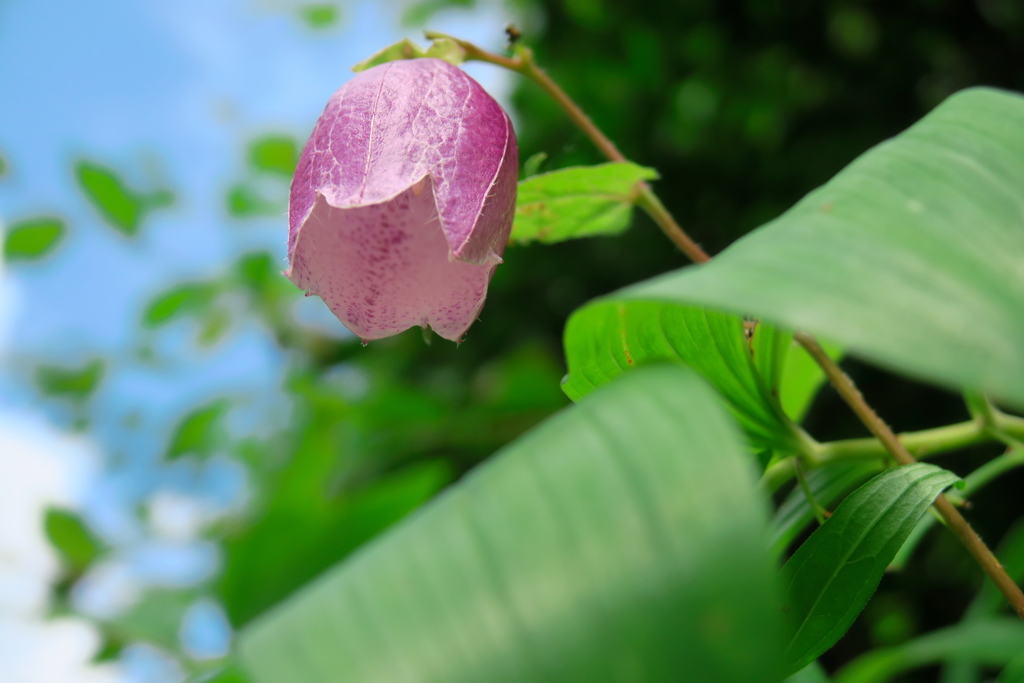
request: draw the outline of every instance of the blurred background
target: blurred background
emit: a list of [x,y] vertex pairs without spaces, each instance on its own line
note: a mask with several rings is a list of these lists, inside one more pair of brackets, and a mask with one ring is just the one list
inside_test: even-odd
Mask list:
[[[644,217],[624,236],[510,249],[479,320],[459,347],[439,339],[427,346],[417,330],[363,348],[315,298],[306,299],[284,278],[287,189],[297,154],[331,93],[352,76],[348,67],[402,37],[417,39],[426,26],[502,51],[507,23],[515,23],[551,73],[631,158],[662,173],[656,189],[692,235],[712,253],[776,215],[871,146],[907,127],[950,93],[978,83],[1024,91],[1024,5],[1016,0],[791,1],[433,0],[419,1],[149,0],[0,0],[0,222],[4,227],[0,290],[0,670],[7,683],[174,682],[217,667],[229,651],[233,632],[428,499],[522,432],[565,405],[560,335],[568,313],[591,298],[685,263]],[[854,629],[824,662],[832,668],[869,646],[891,644],[955,620],[980,577],[955,541],[935,534],[910,568],[914,583],[890,576]],[[524,159],[542,171],[601,160],[540,91],[489,65],[466,67],[512,113]],[[956,397],[848,363],[872,402],[897,429],[919,429],[966,417]],[[1020,510],[1021,476],[1008,475],[983,496],[974,513],[984,536],[995,542]],[[809,430],[820,439],[862,435],[833,396],[825,394],[811,413]],[[993,453],[977,448],[945,463],[966,472]]]

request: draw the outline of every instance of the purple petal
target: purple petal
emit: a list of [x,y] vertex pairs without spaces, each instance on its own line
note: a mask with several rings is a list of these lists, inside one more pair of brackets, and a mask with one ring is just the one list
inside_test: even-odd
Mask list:
[[430,325],[443,337],[458,340],[479,314],[494,267],[499,262],[512,225],[519,157],[511,124],[503,110],[479,85],[457,67],[436,58],[386,63],[360,73],[332,96],[303,151],[293,180],[289,213],[289,278],[312,293],[321,295],[346,326],[366,340],[395,334],[413,325]]

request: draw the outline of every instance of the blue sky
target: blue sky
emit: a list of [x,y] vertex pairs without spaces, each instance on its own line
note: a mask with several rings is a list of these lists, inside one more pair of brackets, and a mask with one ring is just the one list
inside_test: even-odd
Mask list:
[[[199,543],[170,543],[152,539],[133,514],[134,504],[162,492],[180,492],[222,507],[236,503],[244,490],[244,473],[228,460],[215,458],[207,465],[159,462],[171,428],[187,410],[222,395],[251,397],[233,423],[237,430],[269,429],[287,416],[279,389],[286,359],[254,320],[236,327],[214,348],[197,352],[189,322],[176,323],[152,338],[157,363],[138,361],[139,321],[147,301],[176,282],[215,277],[238,255],[255,248],[270,249],[285,267],[285,216],[239,222],[226,215],[225,192],[245,171],[246,143],[265,133],[285,133],[304,140],[331,93],[352,76],[349,67],[387,44],[420,32],[398,26],[402,2],[341,3],[339,25],[314,31],[299,18],[298,4],[281,0],[50,0],[7,0],[0,5],[0,151],[10,169],[0,180],[0,224],[40,215],[60,215],[68,224],[68,235],[51,256],[41,262],[13,264],[0,279],[0,320],[7,319],[6,339],[0,343],[0,412],[66,427],[73,416],[65,406],[42,401],[31,385],[32,369],[40,362],[75,367],[95,357],[114,359],[90,409],[91,435],[107,466],[85,494],[86,516],[107,539],[121,547],[119,568],[143,584],[186,582],[211,571],[217,556]],[[116,170],[134,190],[171,189],[176,203],[148,215],[138,236],[129,239],[104,224],[75,185],[71,166],[84,157]],[[446,11],[429,26],[499,49],[509,17],[496,2],[468,11]],[[347,335],[318,299],[304,300],[302,319],[330,334]],[[483,64],[467,68],[501,101],[511,85],[508,75]]]

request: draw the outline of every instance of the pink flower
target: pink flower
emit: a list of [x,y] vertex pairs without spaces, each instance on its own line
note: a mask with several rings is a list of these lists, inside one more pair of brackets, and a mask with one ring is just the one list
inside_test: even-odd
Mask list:
[[513,128],[507,115],[476,81],[445,60],[425,58],[381,64],[358,74],[331,97],[301,155],[291,186],[287,277],[310,295],[319,295],[345,326],[365,341],[394,335],[415,325],[428,326],[447,339],[459,342],[482,308],[491,276],[501,258],[511,228],[517,188],[518,152]]

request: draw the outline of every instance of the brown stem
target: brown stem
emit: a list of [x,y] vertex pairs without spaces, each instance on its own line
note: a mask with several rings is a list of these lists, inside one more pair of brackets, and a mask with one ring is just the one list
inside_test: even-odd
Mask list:
[[[887,451],[903,466],[917,462],[896,436],[889,426],[877,415],[851,380],[828,355],[811,335],[801,332],[793,336],[803,346],[819,365],[842,398],[853,410],[873,435],[885,445]],[[934,506],[952,530],[1007,599],[1020,617],[1024,620],[1024,593],[1008,574],[992,552],[959,512],[943,494],[935,500]]]
[[[574,124],[587,136],[603,155],[611,161],[624,162],[629,161],[615,145],[593,122],[586,114],[536,62],[530,49],[524,46],[517,47],[515,57],[507,57],[484,50],[473,44],[440,33],[426,32],[427,39],[447,38],[455,41],[463,50],[467,60],[472,60],[488,62],[516,72],[528,78],[540,87],[559,105]],[[637,205],[643,208],[668,238],[695,263],[709,262],[710,257],[678,224],[657,197],[648,183],[640,180],[637,184]]]
[[[506,57],[483,50],[471,43],[439,33],[426,32],[427,39],[448,38],[456,42],[464,51],[466,59],[488,62],[522,74],[537,84],[560,105],[569,117],[590,139],[609,160],[622,162],[628,160],[560,87],[535,63],[531,49],[519,46],[514,57]],[[793,336],[812,356],[841,396],[871,432],[901,465],[917,462],[888,426],[867,403],[852,381],[825,352],[811,335],[801,332]],[[1024,593],[1009,576],[991,551],[945,496],[940,495],[934,504],[949,526],[1009,601],[1020,617],[1024,620]],[[648,184],[641,181],[638,185],[638,203],[651,217],[671,241],[697,264],[712,260],[682,229],[663,205]]]

